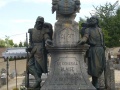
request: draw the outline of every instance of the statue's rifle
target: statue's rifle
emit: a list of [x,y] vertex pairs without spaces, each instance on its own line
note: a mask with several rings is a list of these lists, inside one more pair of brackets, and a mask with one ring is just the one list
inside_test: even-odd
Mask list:
[[43,57],[45,68],[45,72],[48,73],[47,64],[47,51],[45,45],[45,40],[43,38],[42,43],[42,49]]
[[26,85],[26,88],[29,88],[29,74],[28,65],[29,59],[28,46],[28,37],[26,32],[26,45],[27,51],[26,49],[27,54],[26,67],[26,83],[25,81]]

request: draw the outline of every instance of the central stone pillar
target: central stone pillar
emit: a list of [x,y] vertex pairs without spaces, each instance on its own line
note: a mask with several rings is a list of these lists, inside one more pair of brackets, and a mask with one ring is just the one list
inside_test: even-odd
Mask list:
[[79,27],[78,23],[73,20],[67,19],[69,18],[64,18],[59,20],[58,20],[55,25],[55,29],[53,41],[54,43],[54,47],[48,49],[51,55],[51,66],[49,75],[41,89],[42,90],[95,90],[95,88],[94,88],[89,80],[85,66],[84,61],[84,54],[89,47],[90,46],[82,45],[78,47],[75,47],[76,43],[78,42],[80,38],[79,31]]
[[53,14],[56,10],[56,17],[57,21],[55,24],[53,41],[54,47],[48,48],[49,53],[50,51],[51,57],[51,62],[50,71],[48,77],[45,82],[41,89],[42,90],[95,90],[95,88],[94,88],[89,80],[87,72],[85,67],[84,60],[84,54],[89,47],[89,46],[82,45],[80,46],[75,47],[77,43],[80,39],[79,30],[79,24],[75,21],[74,20],[76,16],[76,13],[79,12],[80,8],[80,0],[52,0],[52,12]]

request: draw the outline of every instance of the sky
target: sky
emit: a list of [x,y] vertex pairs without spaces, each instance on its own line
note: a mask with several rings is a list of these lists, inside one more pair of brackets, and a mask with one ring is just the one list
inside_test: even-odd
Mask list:
[[[51,10],[52,4],[52,0],[0,0],[0,39],[5,39],[5,36],[9,36],[14,42],[18,44],[20,41],[23,42],[26,40],[26,31],[27,33],[29,28],[33,28],[37,17],[39,16],[43,16],[45,20],[45,22],[48,22],[52,24],[54,28],[54,24],[56,21],[56,13],[52,14]],[[85,18],[86,16],[90,17],[90,13],[94,10],[93,4],[95,6],[104,5],[106,2],[114,4],[117,0],[80,0],[81,4],[81,6],[80,4],[81,9],[79,13],[77,13],[76,19],[74,20],[78,22],[80,18]]]

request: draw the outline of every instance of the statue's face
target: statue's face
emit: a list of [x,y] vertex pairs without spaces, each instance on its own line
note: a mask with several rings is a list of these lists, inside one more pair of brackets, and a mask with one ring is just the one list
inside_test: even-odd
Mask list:
[[37,30],[41,30],[43,26],[43,22],[39,21],[37,21],[36,24],[36,28]]
[[97,23],[97,19],[93,17],[92,17],[88,20],[89,26],[95,26]]

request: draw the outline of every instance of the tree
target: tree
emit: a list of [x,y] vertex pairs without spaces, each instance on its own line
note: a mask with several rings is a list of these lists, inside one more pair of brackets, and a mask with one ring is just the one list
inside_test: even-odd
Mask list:
[[27,45],[26,41],[24,41],[23,46],[26,47]]
[[84,23],[85,23],[85,19],[81,18],[80,17],[79,25],[79,29],[80,37],[82,37],[84,33],[84,30],[83,32],[82,28],[81,24]]
[[5,47],[5,41],[1,39],[0,40],[0,47]]
[[80,30],[82,28],[81,25],[81,24],[85,22],[86,20],[82,18],[80,18],[79,25]]
[[13,47],[14,43],[12,39],[11,40],[9,36],[5,36],[5,46],[8,47]]
[[120,29],[119,31],[120,27],[120,8],[118,6],[118,2],[117,0],[114,4],[108,3],[106,3],[106,4],[102,6],[102,5],[95,7],[94,6],[95,10],[95,15],[97,15],[99,17],[100,21],[100,25],[103,30],[105,37],[105,42],[106,46],[111,47],[120,46]]
[[4,36],[6,37],[5,40],[5,46],[7,47],[11,46],[9,44],[9,38],[11,37],[7,36]]
[[22,42],[20,40],[19,47],[23,47]]
[[8,40],[10,46],[12,47],[14,44],[12,39],[10,40]]
[[16,43],[12,46],[17,47],[18,47],[18,45]]

